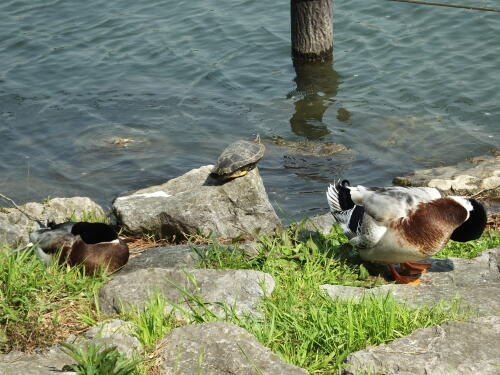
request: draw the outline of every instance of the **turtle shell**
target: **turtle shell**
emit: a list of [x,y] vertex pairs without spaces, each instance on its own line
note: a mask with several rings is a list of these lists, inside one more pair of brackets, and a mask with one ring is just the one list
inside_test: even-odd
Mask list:
[[225,148],[219,157],[215,166],[212,171],[213,174],[216,174],[221,176],[228,177],[239,172],[252,169],[255,165],[264,155],[265,147],[262,143],[244,140],[240,140],[231,144]]

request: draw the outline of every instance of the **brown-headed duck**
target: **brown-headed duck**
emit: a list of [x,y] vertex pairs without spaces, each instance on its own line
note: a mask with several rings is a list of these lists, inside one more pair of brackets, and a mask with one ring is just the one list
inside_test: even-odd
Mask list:
[[57,254],[59,254],[57,261],[61,264],[65,262],[71,266],[83,265],[87,274],[92,274],[97,270],[101,268],[106,268],[108,272],[113,272],[122,267],[127,263],[129,256],[129,250],[127,244],[118,237],[116,232],[110,225],[102,223],[78,222],[66,222],[59,224],[50,223],[46,229],[45,227],[30,234],[30,241],[36,245],[37,252],[41,259],[47,264],[54,262]]

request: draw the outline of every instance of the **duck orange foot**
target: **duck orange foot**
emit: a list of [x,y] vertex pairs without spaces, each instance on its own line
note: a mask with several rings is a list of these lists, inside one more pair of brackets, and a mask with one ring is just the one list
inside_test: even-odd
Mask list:
[[397,284],[398,284],[419,285],[421,281],[419,277],[409,276],[404,276],[399,274],[393,264],[388,264],[388,266]]
[[424,273],[427,272],[427,268],[429,268],[433,265],[429,263],[408,262],[407,262],[403,262],[405,263],[400,263],[400,266],[401,270],[407,270],[409,271],[411,275]]

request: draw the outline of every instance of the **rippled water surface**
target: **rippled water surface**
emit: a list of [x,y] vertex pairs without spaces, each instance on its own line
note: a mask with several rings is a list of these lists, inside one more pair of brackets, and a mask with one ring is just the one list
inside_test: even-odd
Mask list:
[[[360,184],[389,184],[394,176],[419,168],[452,163],[500,146],[500,13],[484,12],[397,3],[381,0],[334,0],[334,63],[316,67],[294,67],[290,55],[289,1],[243,1],[213,0],[198,1],[64,0],[53,1],[3,0],[0,4],[0,191],[20,202],[40,200],[48,196],[87,195],[107,207],[118,193],[162,182],[201,165],[214,163],[221,150],[231,141],[260,134],[267,146],[267,154],[259,165],[270,198],[283,219],[300,218],[326,209],[324,193],[327,183],[340,175]],[[307,153],[307,147],[318,147],[317,143],[343,143],[349,150],[335,155]],[[498,7],[498,1],[460,0],[462,4]],[[295,147],[298,140],[307,142],[306,150]]]

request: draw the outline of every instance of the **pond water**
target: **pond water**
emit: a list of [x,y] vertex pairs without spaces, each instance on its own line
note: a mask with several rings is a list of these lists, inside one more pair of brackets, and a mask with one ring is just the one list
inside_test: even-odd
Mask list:
[[[222,149],[233,140],[260,135],[268,149],[259,166],[268,194],[279,215],[287,221],[326,211],[325,191],[328,182],[343,177],[356,184],[377,185],[391,184],[392,178],[419,168],[453,163],[500,146],[500,13],[475,11],[398,3],[382,0],[334,0],[334,61],[321,66],[294,67],[290,55],[289,1],[247,1],[211,0],[200,1],[62,0],[36,2],[25,0],[2,0],[0,6],[0,191],[18,202],[37,201],[49,196],[88,196],[107,207],[119,193],[163,182],[199,166],[214,163]],[[339,154],[315,153],[319,143],[341,143],[349,149]],[[495,7],[498,1],[459,0],[463,4]]]

